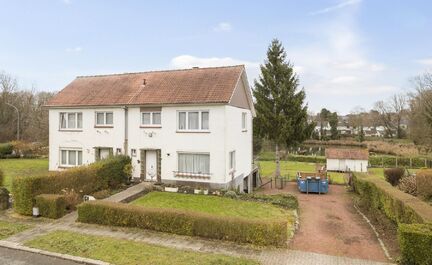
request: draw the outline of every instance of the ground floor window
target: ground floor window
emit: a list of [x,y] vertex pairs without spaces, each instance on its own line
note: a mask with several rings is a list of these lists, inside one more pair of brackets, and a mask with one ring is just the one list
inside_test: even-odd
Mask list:
[[206,174],[210,174],[210,154],[206,153],[178,153],[178,171],[181,173]]
[[82,165],[82,150],[74,149],[62,149],[60,150],[61,160],[61,166],[77,166]]

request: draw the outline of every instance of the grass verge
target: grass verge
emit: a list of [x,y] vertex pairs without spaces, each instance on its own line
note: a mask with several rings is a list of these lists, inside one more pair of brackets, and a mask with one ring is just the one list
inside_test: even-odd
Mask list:
[[4,185],[10,192],[12,185],[12,179],[17,176],[31,176],[36,175],[43,174],[48,172],[48,159],[0,159],[0,168],[4,173],[5,176]]
[[280,219],[285,219],[289,217],[289,211],[269,204],[250,201],[235,200],[228,198],[205,195],[199,195],[175,193],[163,192],[153,192],[141,197],[130,204],[152,208],[167,208],[172,209],[187,210],[195,212],[201,212],[214,215],[221,216],[241,217],[251,219],[269,219],[273,220]]
[[179,265],[200,264],[207,265],[205,264],[254,265],[259,264],[257,261],[241,258],[232,257],[224,255],[195,252],[182,250],[126,240],[122,240],[113,238],[87,235],[64,231],[55,231],[26,242],[25,245],[31,247],[59,253],[66,254],[100,260],[114,264],[120,265],[133,264],[153,264],[164,265],[175,264]]
[[0,221],[0,240],[4,239],[8,237],[21,232],[25,230],[30,228],[30,226],[28,225],[16,223],[12,223],[3,221]]

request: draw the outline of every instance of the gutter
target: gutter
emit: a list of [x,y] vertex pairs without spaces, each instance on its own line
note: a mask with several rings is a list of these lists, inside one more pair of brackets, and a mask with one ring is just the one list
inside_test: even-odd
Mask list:
[[126,106],[123,107],[124,111],[124,129],[125,127],[124,134],[124,147],[123,145],[124,150],[124,154],[127,155],[128,155],[128,107]]

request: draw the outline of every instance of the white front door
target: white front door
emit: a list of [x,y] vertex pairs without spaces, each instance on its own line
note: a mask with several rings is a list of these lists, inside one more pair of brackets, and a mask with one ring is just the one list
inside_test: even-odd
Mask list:
[[100,159],[105,159],[109,157],[110,151],[109,149],[105,148],[101,148],[100,151]]
[[146,152],[146,171],[145,175],[146,180],[149,180],[156,181],[157,168],[157,158],[156,151],[154,150],[149,150],[147,151]]

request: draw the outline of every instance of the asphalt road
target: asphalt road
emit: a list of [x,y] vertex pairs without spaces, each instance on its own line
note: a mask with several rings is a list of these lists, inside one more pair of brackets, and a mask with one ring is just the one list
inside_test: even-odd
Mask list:
[[3,265],[52,265],[50,264],[57,265],[82,265],[82,263],[78,263],[61,259],[50,257],[44,255],[22,251],[16,250],[0,247],[0,264]]

